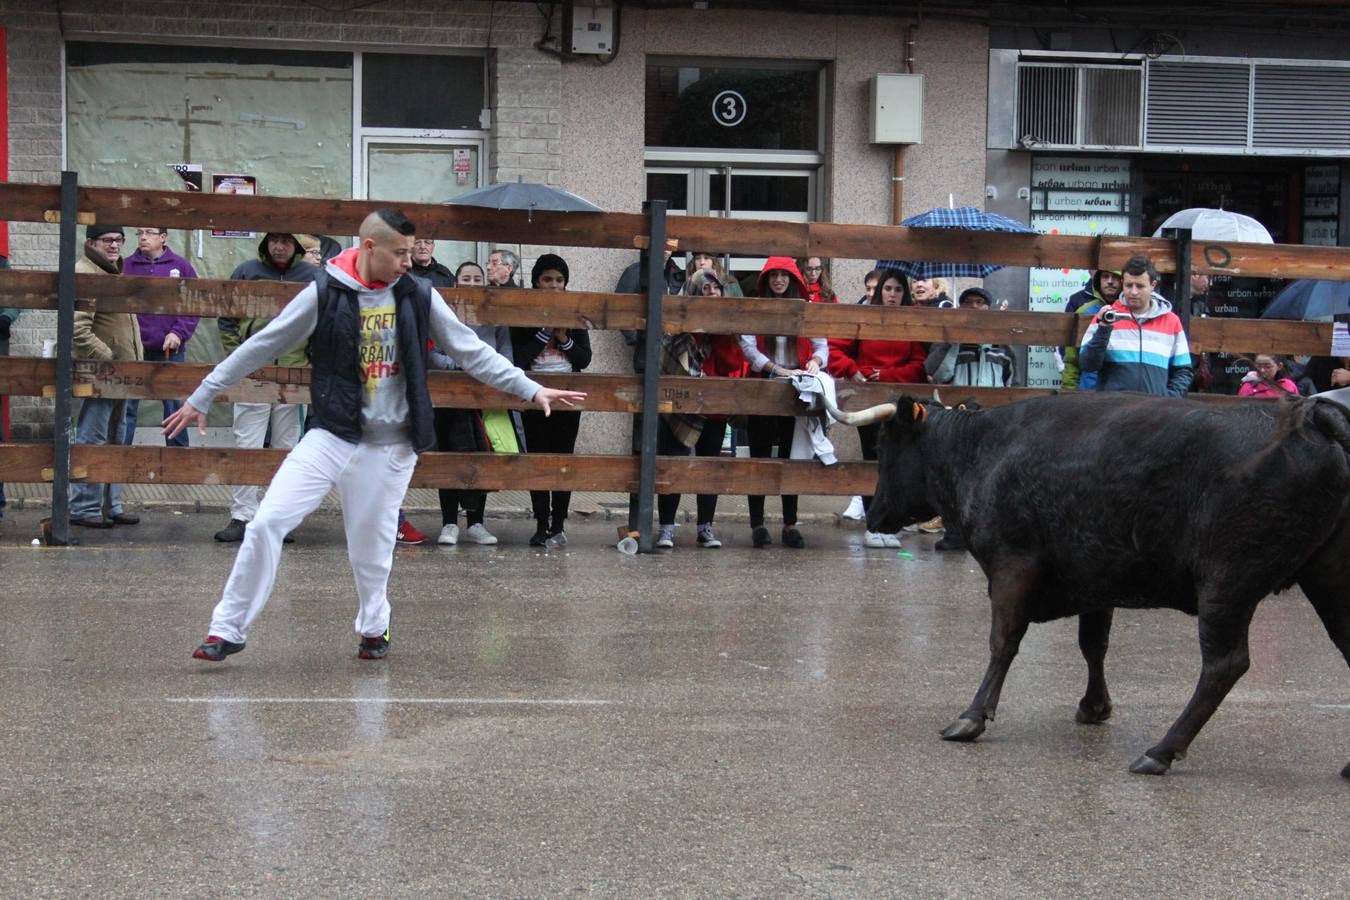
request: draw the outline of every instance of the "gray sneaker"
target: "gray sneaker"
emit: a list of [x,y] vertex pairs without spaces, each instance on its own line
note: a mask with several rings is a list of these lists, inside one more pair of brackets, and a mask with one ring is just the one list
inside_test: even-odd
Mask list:
[[659,549],[673,549],[674,545],[674,536],[675,526],[673,525],[659,525],[658,539],[655,543],[655,547]]
[[716,536],[711,523],[698,524],[697,537],[697,543],[698,547],[708,549],[714,549],[721,548],[722,543]]

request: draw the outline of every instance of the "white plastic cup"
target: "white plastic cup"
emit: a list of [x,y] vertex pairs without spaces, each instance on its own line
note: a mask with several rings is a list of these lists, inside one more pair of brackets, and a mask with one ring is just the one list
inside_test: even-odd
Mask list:
[[629,556],[633,556],[637,554],[639,547],[638,543],[633,537],[625,537],[617,543],[616,547],[621,554]]
[[56,358],[56,339],[43,339],[41,343],[41,356],[44,358]]

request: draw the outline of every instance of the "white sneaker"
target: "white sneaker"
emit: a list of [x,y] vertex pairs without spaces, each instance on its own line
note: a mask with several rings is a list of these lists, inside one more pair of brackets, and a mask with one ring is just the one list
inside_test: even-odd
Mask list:
[[476,523],[466,529],[465,535],[466,539],[480,545],[494,545],[498,543],[498,539],[486,529],[482,523]]
[[886,536],[876,532],[866,531],[864,538],[864,546],[868,548],[885,548],[887,545],[885,539]]
[[457,544],[459,536],[459,525],[451,523],[443,526],[438,537],[437,542],[439,545],[452,546]]
[[659,525],[658,539],[655,543],[655,547],[661,549],[673,549],[674,545],[673,537],[675,528],[674,525]]
[[842,514],[842,518],[853,520],[862,520],[865,515],[861,496],[854,496],[851,500],[847,507]]
[[900,548],[902,545],[901,541],[898,535],[892,534],[881,534],[885,547],[890,548]]

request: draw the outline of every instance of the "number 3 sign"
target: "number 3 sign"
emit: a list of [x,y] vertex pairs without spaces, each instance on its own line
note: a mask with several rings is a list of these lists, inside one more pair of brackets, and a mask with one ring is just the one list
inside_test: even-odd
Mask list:
[[712,110],[714,119],[718,124],[728,127],[738,126],[745,118],[747,110],[745,99],[738,92],[731,90],[725,90],[716,95],[713,101]]

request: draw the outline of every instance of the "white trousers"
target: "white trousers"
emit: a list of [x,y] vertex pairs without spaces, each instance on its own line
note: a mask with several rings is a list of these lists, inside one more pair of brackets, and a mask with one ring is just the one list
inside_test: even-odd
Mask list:
[[[302,408],[299,404],[235,403],[233,407],[233,424],[232,429],[235,448],[258,449],[264,446],[269,424],[272,430],[271,446],[276,449],[292,449],[298,444],[300,437]],[[260,488],[254,485],[238,485],[232,491],[231,518],[247,522],[254,520],[258,510]]]
[[360,636],[379,636],[389,627],[390,610],[386,588],[392,565],[399,509],[418,459],[408,442],[386,445],[348,443],[322,428],[309,431],[279,468],[246,531],[221,599],[214,610],[209,633],[238,644],[245,641],[249,627],[269,599],[280,562],[283,538],[322,502],[332,488],[337,490],[341,503],[350,564],[355,578],[359,606],[354,626]]

